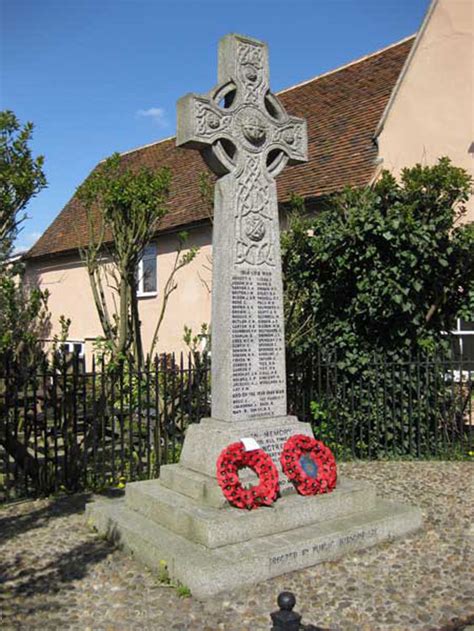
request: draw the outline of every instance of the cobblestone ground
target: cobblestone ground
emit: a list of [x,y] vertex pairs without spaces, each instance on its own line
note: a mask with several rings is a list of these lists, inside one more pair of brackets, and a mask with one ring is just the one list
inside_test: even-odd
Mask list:
[[291,573],[242,590],[226,593],[205,602],[181,597],[174,588],[161,585],[156,577],[122,552],[117,550],[88,530],[83,519],[84,496],[18,503],[0,508],[0,628],[28,630],[128,630],[257,631],[270,629],[269,612],[276,609],[275,598],[284,588],[293,591],[297,598],[297,610],[303,614],[303,621],[335,630],[415,630],[460,629],[474,621],[474,528],[472,519],[474,510],[474,463],[423,462],[413,463],[373,463],[348,463],[340,466],[341,473],[350,477],[368,480],[376,484],[381,495],[417,504],[422,508],[425,521],[423,530],[395,543],[386,544],[302,571]]

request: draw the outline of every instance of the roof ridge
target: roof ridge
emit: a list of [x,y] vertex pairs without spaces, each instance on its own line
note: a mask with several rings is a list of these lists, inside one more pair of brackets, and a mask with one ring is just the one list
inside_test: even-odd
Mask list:
[[[154,142],[150,143],[140,146],[134,148],[123,152],[120,152],[119,155],[122,156],[153,146],[171,140],[177,136],[173,135],[159,140]],[[104,158],[101,162],[105,162]]]
[[417,33],[414,33],[385,47],[361,57],[321,74],[279,91],[277,94],[282,94],[290,91],[317,80],[340,71],[351,66],[362,62],[370,58],[380,54],[415,37]]

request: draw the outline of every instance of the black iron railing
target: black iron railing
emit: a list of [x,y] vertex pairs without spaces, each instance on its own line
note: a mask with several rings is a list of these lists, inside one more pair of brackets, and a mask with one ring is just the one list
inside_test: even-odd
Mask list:
[[474,393],[474,361],[461,358],[419,355],[395,361],[382,356],[375,356],[364,366],[352,369],[336,358],[317,354],[310,358],[287,360],[289,410],[303,420],[311,422],[316,436],[330,445],[338,458],[354,458],[369,459],[407,457],[418,458],[464,458],[473,455]]
[[[7,362],[0,367],[0,499],[46,494],[60,491],[99,490],[109,486],[122,486],[127,481],[158,477],[161,465],[178,461],[187,426],[210,414],[210,357],[194,355],[162,355],[141,370],[127,362],[111,367],[103,359],[95,360],[87,371],[79,356],[65,356],[43,365],[27,368]],[[328,444],[338,459],[417,458],[470,458],[474,453],[474,361],[420,357],[395,362],[379,356],[361,370],[351,372],[335,359],[318,354],[313,357],[287,361],[289,412],[312,424],[316,436]]]
[[127,481],[158,477],[161,464],[177,462],[187,426],[210,414],[209,365],[208,356],[182,355],[158,357],[143,369],[137,370],[133,364],[127,362],[108,367],[103,359],[93,360],[91,370],[84,370],[84,365],[78,356],[63,357],[33,370],[24,370],[7,361],[0,378],[0,495],[4,498],[51,493],[61,490],[74,491],[122,485]]

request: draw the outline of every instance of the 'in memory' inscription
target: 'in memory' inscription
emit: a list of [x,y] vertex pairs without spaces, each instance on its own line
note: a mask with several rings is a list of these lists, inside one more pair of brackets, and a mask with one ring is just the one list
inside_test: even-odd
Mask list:
[[281,308],[281,297],[275,282],[273,272],[264,270],[242,270],[232,276],[232,307],[231,316],[232,338],[232,406],[234,418],[250,419],[286,415],[286,397],[284,367],[284,343]]
[[254,438],[262,449],[269,455],[279,471],[279,481],[281,494],[286,494],[289,492],[294,492],[294,488],[292,483],[288,479],[282,472],[280,460],[281,453],[283,449],[284,444],[289,437],[294,434],[294,426],[284,426],[280,427],[253,428],[249,431],[249,435]]

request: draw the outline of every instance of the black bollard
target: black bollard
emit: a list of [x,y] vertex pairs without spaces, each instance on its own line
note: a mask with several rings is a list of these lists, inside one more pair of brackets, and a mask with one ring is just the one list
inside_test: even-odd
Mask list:
[[271,631],[299,631],[300,629],[301,615],[293,611],[296,601],[295,597],[293,593],[284,591],[280,593],[277,599],[277,603],[279,607],[279,611],[274,612],[270,614],[273,624]]
[[311,624],[305,625],[301,623],[302,616],[296,612],[293,611],[296,601],[294,594],[291,592],[285,591],[280,593],[277,599],[279,610],[270,614],[273,624],[271,631],[329,631],[313,625]]

